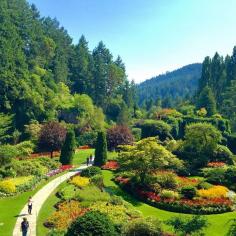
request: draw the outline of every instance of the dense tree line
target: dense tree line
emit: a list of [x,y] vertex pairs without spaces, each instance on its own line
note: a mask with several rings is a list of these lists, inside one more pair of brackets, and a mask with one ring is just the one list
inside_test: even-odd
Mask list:
[[200,79],[199,84],[196,102],[199,108],[201,107],[205,107],[209,115],[216,114],[217,110],[232,121],[232,127],[235,131],[236,125],[236,95],[235,91],[236,87],[236,47],[234,47],[233,52],[231,56],[227,55],[225,58],[217,53],[212,57],[214,58],[206,57],[204,60],[202,68],[202,74]]
[[[87,112],[92,116],[94,114],[102,116],[102,113],[117,108],[117,116],[109,118],[116,119],[121,111],[123,106],[127,106],[130,110],[134,104],[134,84],[128,81],[125,70],[125,66],[120,57],[114,60],[111,53],[102,41],[98,45],[91,53],[88,46],[88,42],[83,35],[75,46],[71,38],[65,29],[61,26],[57,20],[49,17],[41,17],[35,5],[30,5],[24,0],[2,0],[0,3],[0,109],[1,115],[7,121],[4,129],[8,129],[11,134],[16,130],[22,132],[27,125],[34,121],[42,122],[53,119],[68,120],[75,120],[79,116],[83,118],[83,121],[87,120]],[[91,110],[87,111],[83,105],[85,103],[92,103]],[[90,102],[88,97],[81,97],[76,94],[87,94],[92,100]],[[68,111],[75,116],[68,118]],[[10,125],[8,120],[13,120]]]

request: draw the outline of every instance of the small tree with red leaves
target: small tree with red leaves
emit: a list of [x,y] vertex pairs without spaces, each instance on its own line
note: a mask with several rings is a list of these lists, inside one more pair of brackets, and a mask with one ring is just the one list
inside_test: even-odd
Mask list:
[[123,125],[116,125],[109,129],[108,128],[107,134],[108,150],[112,150],[116,149],[118,145],[129,145],[133,143],[134,141],[133,135],[132,134],[130,130],[127,126]]
[[42,127],[39,138],[39,148],[43,150],[48,151],[51,153],[51,159],[53,156],[53,151],[60,150],[65,140],[66,134],[66,128],[63,127],[60,123],[55,121],[52,121],[47,123]]

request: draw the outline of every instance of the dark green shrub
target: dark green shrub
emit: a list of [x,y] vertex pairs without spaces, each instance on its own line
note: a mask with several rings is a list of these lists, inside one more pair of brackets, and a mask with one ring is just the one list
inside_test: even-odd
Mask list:
[[236,154],[236,134],[234,133],[235,134],[228,135],[227,138],[227,145],[231,151],[235,154]]
[[183,198],[192,199],[196,196],[196,194],[197,192],[195,187],[189,186],[185,187],[184,186],[181,190],[181,194],[185,197]]
[[100,167],[106,163],[107,159],[107,145],[106,136],[104,132],[99,132],[97,138],[95,153],[95,157],[94,164],[95,166],[99,166]]
[[217,147],[213,154],[213,161],[219,161],[226,162],[228,164],[233,164],[233,153],[225,146],[221,145],[217,145]]
[[78,218],[77,219],[76,221],[72,223],[66,234],[66,236],[112,236],[117,235],[116,231],[113,223],[107,215],[98,211],[89,211],[82,216]]
[[94,148],[96,144],[97,134],[97,132],[93,131],[88,131],[90,132],[86,132],[80,135],[79,134],[78,140],[78,144],[81,146],[88,145],[90,147]]
[[225,174],[227,169],[223,167],[220,167],[216,168],[203,168],[202,171],[203,175],[207,180],[207,182],[209,182],[213,184],[221,184],[226,180],[225,178]]
[[83,177],[89,177],[89,178],[96,175],[101,175],[102,173],[101,169],[99,167],[95,166],[91,166],[87,168],[82,170],[80,175]]
[[166,220],[167,225],[169,225],[173,227],[175,233],[182,235],[191,235],[195,233],[198,233],[195,235],[203,235],[201,234],[203,230],[204,229],[209,225],[207,220],[205,217],[201,216],[194,216],[190,218],[185,218],[180,216],[178,217],[173,217],[167,221]]
[[163,141],[167,138],[172,138],[171,133],[170,135],[171,130],[171,126],[163,121],[150,120],[146,120],[141,126],[141,136],[142,138],[153,137],[158,136],[161,141]]
[[68,130],[66,136],[65,141],[62,148],[60,158],[60,162],[64,165],[72,164],[74,155],[75,153],[76,144],[75,139],[75,135],[74,130]]

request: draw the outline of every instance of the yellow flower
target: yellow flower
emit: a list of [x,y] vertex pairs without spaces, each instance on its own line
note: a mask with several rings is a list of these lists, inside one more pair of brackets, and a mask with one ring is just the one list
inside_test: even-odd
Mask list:
[[226,187],[218,185],[217,185],[215,186],[214,186],[208,189],[201,189],[197,191],[198,196],[205,198],[215,198],[226,197],[228,191],[229,191]]
[[89,178],[86,177],[76,176],[72,178],[70,182],[70,183],[82,188],[83,187],[87,186],[89,183]]

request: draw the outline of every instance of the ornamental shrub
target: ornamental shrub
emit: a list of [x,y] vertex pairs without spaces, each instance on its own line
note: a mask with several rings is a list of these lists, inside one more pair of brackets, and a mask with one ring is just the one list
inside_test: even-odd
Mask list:
[[133,143],[134,139],[132,134],[130,130],[127,126],[123,125],[116,125],[107,130],[107,140],[108,150],[115,150],[120,145],[130,145]]
[[197,192],[195,187],[191,186],[186,186],[188,187],[184,187],[181,189],[181,193],[184,197],[185,198],[189,199],[193,199],[196,195]]
[[107,145],[106,136],[104,132],[98,132],[97,140],[96,145],[95,154],[94,165],[100,167],[106,163],[107,159]]
[[214,186],[208,189],[201,189],[197,191],[197,195],[203,198],[222,198],[220,197],[224,198],[226,197],[229,190],[224,186]]
[[16,187],[13,181],[11,180],[4,180],[0,182],[0,192],[8,193],[12,193],[16,192]]
[[212,160],[215,161],[226,162],[228,164],[233,164],[233,153],[225,146],[221,145],[217,145],[217,147],[213,154],[213,156]]
[[153,236],[158,236],[163,235],[162,232],[161,225],[160,221],[155,218],[149,217],[144,219],[143,218],[137,219],[131,221],[126,225],[124,227],[122,231],[123,234],[121,235],[130,236]]
[[84,177],[88,177],[89,178],[96,175],[101,175],[102,173],[101,169],[99,167],[93,166],[91,166],[87,168],[82,170],[80,176]]
[[179,199],[179,195],[178,192],[176,192],[171,190],[167,190],[165,189],[161,191],[160,196],[161,198],[166,199]]
[[102,175],[96,175],[92,176],[90,180],[92,184],[94,184],[96,186],[102,191],[104,186],[103,177]]
[[139,141],[141,138],[141,129],[139,128],[132,128],[132,133],[135,141]]
[[93,131],[88,131],[90,132],[85,132],[79,135],[77,141],[79,145],[79,146],[83,146],[88,145],[90,147],[94,148],[96,144],[97,134],[97,132]]
[[143,138],[159,136],[159,138],[162,142],[163,141],[167,138],[172,138],[171,133],[171,126],[163,121],[150,120],[146,120],[141,126],[141,137]]
[[75,135],[74,130],[68,130],[66,136],[65,141],[63,145],[61,150],[60,161],[63,164],[61,165],[65,165],[72,164],[76,146]]
[[65,236],[113,236],[117,235],[115,228],[113,223],[107,215],[98,211],[89,211],[72,223],[68,230],[68,231]]
[[89,178],[86,177],[76,176],[74,177],[70,180],[70,183],[75,185],[76,186],[81,188],[86,186],[88,185],[90,181]]

